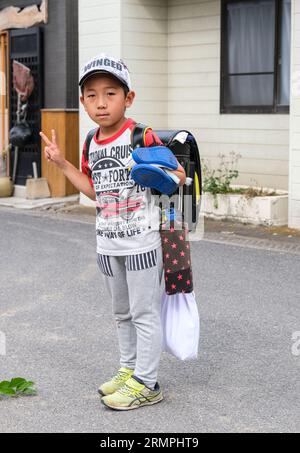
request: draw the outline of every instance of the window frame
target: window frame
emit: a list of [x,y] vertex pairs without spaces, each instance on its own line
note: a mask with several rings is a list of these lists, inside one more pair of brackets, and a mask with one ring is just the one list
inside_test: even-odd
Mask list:
[[252,105],[248,106],[224,106],[225,82],[227,76],[228,78],[228,61],[227,57],[228,53],[228,37],[226,8],[229,3],[236,3],[242,0],[221,0],[221,53],[220,72],[221,76],[220,91],[220,114],[233,113],[240,113],[255,114],[259,113],[266,114],[290,114],[290,106],[284,106],[278,105],[280,85],[280,67],[281,51],[280,46],[281,40],[282,26],[281,28],[283,6],[281,0],[275,0],[275,40],[274,63],[274,76],[273,99],[273,105],[260,105],[256,106]]

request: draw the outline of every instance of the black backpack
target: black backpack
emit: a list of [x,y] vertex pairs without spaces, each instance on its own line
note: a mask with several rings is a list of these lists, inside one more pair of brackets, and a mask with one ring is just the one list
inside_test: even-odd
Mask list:
[[[170,130],[155,130],[154,132],[162,142],[166,146],[173,152],[179,162],[185,170],[187,176],[193,180],[190,186],[185,185],[180,188],[171,196],[178,195],[178,206],[174,207],[184,213],[184,220],[187,224],[190,232],[195,231],[198,223],[201,206],[202,196],[202,173],[200,156],[197,143],[194,137],[189,131],[181,130],[174,131]],[[145,132],[148,127],[140,123],[133,128],[131,139],[131,144],[133,149],[145,146],[144,139]],[[88,159],[90,143],[98,128],[90,131],[86,140],[86,161]],[[177,139],[179,134],[184,135],[186,139],[180,141]],[[157,190],[151,189],[152,195],[161,195]],[[185,196],[189,196],[190,202],[185,205]]]
[[[155,130],[154,132],[165,146],[169,148],[173,153],[186,172],[186,176],[192,179],[192,185],[185,185],[181,187],[171,196],[178,195],[178,205],[173,207],[181,212],[184,216],[183,220],[187,223],[189,231],[195,231],[198,223],[201,205],[202,193],[202,173],[200,156],[197,143],[194,137],[189,131],[181,130]],[[145,132],[148,127],[142,124],[137,124],[132,132],[132,145],[133,149],[145,146],[144,140]],[[157,190],[151,189],[153,195],[161,195]],[[185,203],[187,199],[192,202]],[[184,197],[189,196],[188,199]]]

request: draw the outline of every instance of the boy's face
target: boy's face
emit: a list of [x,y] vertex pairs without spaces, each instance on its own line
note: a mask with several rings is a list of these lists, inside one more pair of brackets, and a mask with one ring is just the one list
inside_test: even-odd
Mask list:
[[96,74],[90,77],[84,84],[84,92],[80,99],[90,118],[103,128],[111,128],[116,125],[117,128],[119,122],[123,120],[125,116],[125,110],[131,106],[135,97],[135,93],[131,90],[126,97],[122,84],[119,80],[112,76],[104,74]]

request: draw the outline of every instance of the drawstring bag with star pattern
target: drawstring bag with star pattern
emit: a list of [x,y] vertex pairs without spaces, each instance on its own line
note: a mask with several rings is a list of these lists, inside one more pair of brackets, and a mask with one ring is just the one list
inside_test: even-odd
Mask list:
[[163,257],[165,276],[165,283],[166,293],[169,295],[180,293],[193,293],[193,276],[191,264],[190,244],[188,240],[188,227],[181,219],[181,213],[172,208],[162,210],[162,221],[160,231],[162,242]]
[[169,209],[162,209],[162,219],[160,231],[162,241],[162,245],[165,279],[165,292],[162,298],[161,312],[162,332],[162,349],[181,360],[189,360],[198,358],[198,350],[200,330],[200,323],[198,310],[193,287],[193,276],[191,262],[190,244],[188,238],[188,228],[187,224],[183,222],[181,213],[173,208]]
[[[162,334],[162,350],[171,354],[181,360],[196,359],[198,355],[198,349],[200,330],[199,315],[193,287],[193,276],[191,262],[190,244],[188,238],[189,228],[182,212],[174,208],[174,203],[161,199],[159,205],[161,209],[160,230],[162,245],[164,273],[165,279],[165,291],[162,297],[161,312]],[[132,148],[158,146],[164,145],[152,129],[138,123],[133,130],[131,138]],[[153,195],[163,195],[157,190],[152,188],[151,191]],[[181,151],[181,142],[175,141]],[[200,166],[197,174],[201,173]],[[171,149],[171,142],[167,147]],[[192,167],[191,162],[188,167]]]

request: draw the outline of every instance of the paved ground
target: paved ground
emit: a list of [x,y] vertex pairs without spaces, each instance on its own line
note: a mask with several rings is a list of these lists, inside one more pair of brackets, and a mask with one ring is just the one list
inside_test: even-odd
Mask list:
[[6,334],[7,354],[0,357],[0,380],[21,376],[37,382],[38,397],[0,401],[0,432],[171,432],[299,432],[300,386],[299,379],[300,357],[292,354],[292,334],[300,331],[299,280],[300,259],[297,252],[300,240],[295,231],[259,233],[257,229],[226,225],[208,222],[205,240],[192,244],[192,255],[195,278],[195,289],[201,315],[201,339],[199,360],[183,364],[164,353],[161,364],[160,381],[165,393],[165,401],[159,405],[127,413],[111,412],[101,405],[95,390],[101,382],[113,373],[118,363],[118,350],[110,303],[102,286],[95,260],[94,220],[89,210],[79,211],[70,207],[72,213],[50,210],[29,212],[0,208],[0,330]]

